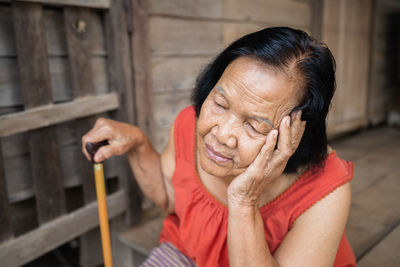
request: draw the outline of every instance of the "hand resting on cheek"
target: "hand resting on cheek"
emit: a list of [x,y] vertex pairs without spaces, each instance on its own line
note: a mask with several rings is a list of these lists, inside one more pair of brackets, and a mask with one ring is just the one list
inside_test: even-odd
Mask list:
[[295,111],[289,116],[285,116],[282,120],[279,126],[279,132],[275,129],[270,132],[267,137],[265,143],[262,147],[259,153],[251,165],[247,169],[247,170],[235,178],[228,187],[227,193],[229,205],[243,206],[251,208],[258,207],[261,195],[268,184],[273,180],[282,174],[289,159],[297,149],[305,129],[306,122],[301,120],[301,111]]

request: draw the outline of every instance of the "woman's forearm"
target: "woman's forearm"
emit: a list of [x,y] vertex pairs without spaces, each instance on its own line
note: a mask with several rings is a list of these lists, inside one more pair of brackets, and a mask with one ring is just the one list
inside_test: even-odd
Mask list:
[[228,235],[227,239],[228,243],[229,258],[230,266],[279,266],[278,264],[272,256],[270,252],[265,238],[263,221],[259,210],[255,207],[245,207],[245,208],[232,205],[229,205],[228,228]]
[[160,155],[153,147],[147,137],[143,133],[143,137],[140,143],[127,153],[127,155],[131,168],[140,187],[144,194],[158,206],[162,209],[166,211],[168,207],[168,198],[166,190],[164,183],[161,165],[161,160]]

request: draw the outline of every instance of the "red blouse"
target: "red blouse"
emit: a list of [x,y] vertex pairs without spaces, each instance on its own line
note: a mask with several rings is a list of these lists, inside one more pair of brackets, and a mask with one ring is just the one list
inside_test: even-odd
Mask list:
[[[170,242],[186,255],[195,261],[198,266],[228,266],[227,228],[228,218],[228,208],[215,199],[207,190],[201,182],[198,176],[195,165],[195,134],[196,122],[195,111],[193,107],[188,107],[181,111],[175,122],[174,129],[174,135],[176,158],[176,165],[172,180],[175,191],[175,213],[168,216],[164,221],[163,227],[160,238],[160,242]],[[353,176],[353,164],[340,159],[334,151],[327,158],[323,169],[312,169],[304,173],[288,188],[273,200],[260,208],[265,227],[264,233],[272,255],[276,251],[297,218],[314,204],[342,185],[350,181]],[[339,248],[334,266],[355,266],[355,258],[344,232]]]

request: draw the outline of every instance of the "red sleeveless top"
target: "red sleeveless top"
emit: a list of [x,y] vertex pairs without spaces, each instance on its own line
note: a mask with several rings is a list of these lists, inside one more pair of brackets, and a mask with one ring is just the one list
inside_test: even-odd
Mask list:
[[[169,242],[176,246],[179,250],[192,259],[199,266],[229,266],[227,240],[228,208],[213,197],[202,184],[197,174],[195,162],[195,136],[196,122],[195,111],[193,107],[186,107],[177,117],[174,127],[174,135],[176,159],[176,166],[172,179],[172,183],[175,190],[175,214],[168,215],[164,222],[159,242]],[[340,159],[334,151],[327,158],[324,168],[320,170],[309,170],[302,175],[288,188],[273,200],[261,207],[260,211],[264,221],[264,233],[272,255],[276,251],[297,218],[310,207],[337,188],[351,180],[353,176],[353,164]],[[334,266],[356,266],[354,254],[344,233],[338,250]]]

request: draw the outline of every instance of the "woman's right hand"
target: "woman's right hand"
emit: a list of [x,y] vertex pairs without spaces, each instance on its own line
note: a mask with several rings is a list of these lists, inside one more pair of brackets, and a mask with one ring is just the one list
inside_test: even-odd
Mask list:
[[87,142],[96,143],[104,140],[108,140],[108,145],[100,147],[94,156],[94,162],[101,162],[110,157],[114,155],[121,155],[131,150],[144,142],[144,134],[139,128],[129,124],[125,123],[118,122],[113,120],[103,118],[99,118],[92,129],[82,137],[82,151],[88,160],[91,160],[90,156],[86,150],[85,146]]

